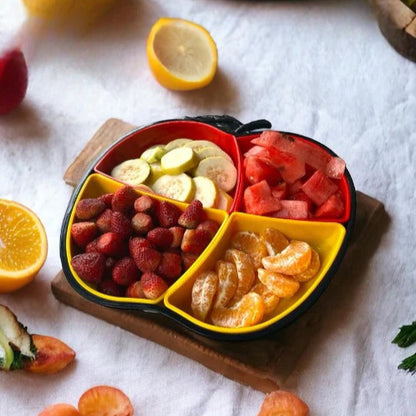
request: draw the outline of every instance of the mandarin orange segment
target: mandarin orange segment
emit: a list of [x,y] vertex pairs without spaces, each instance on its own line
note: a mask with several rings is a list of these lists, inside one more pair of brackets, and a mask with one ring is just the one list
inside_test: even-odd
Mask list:
[[239,250],[244,252],[250,255],[253,261],[254,268],[262,267],[262,258],[268,255],[268,252],[265,244],[263,241],[256,233],[248,231],[241,231],[234,234],[231,239],[230,244],[231,248]]
[[129,399],[121,390],[110,386],[96,386],[83,393],[78,402],[78,408],[81,416],[131,416],[135,413]]
[[258,294],[262,297],[265,307],[265,315],[271,314],[274,311],[278,304],[280,300],[280,298],[276,295],[270,290],[269,290],[267,286],[260,282],[259,282],[253,286],[252,291],[253,292]]
[[251,292],[242,297],[242,299],[233,306],[228,308],[214,308],[211,314],[211,319],[214,324],[221,327],[248,327],[259,323],[263,319],[265,307],[262,297],[259,294]]
[[320,258],[318,253],[313,249],[312,248],[311,260],[308,268],[302,273],[297,274],[292,276],[294,279],[299,282],[305,282],[313,278],[318,272],[320,268]]
[[238,284],[235,294],[232,300],[234,302],[239,301],[243,296],[249,292],[254,282],[256,276],[254,267],[252,261],[251,256],[244,252],[236,249],[228,249],[225,253],[224,257],[226,261],[233,262],[237,270]]
[[229,262],[221,260],[216,262],[216,272],[218,276],[218,287],[214,303],[214,307],[225,307],[233,297],[236,291],[238,284],[238,280],[237,271],[234,263]]
[[61,403],[57,403],[59,404],[54,404],[47,407],[40,413],[39,412],[38,416],[80,416],[80,414],[77,409],[73,406],[69,404]]
[[307,405],[299,398],[295,394],[285,391],[279,390],[267,394],[262,404],[260,411],[257,416],[309,416],[309,409]]
[[192,295],[191,308],[195,317],[200,320],[205,321],[206,318],[212,306],[214,297],[216,293],[218,286],[218,278],[217,274],[213,271],[206,272],[202,272],[196,279],[193,285],[192,291]]
[[303,273],[309,266],[311,260],[312,250],[309,244],[305,242],[293,240],[283,251],[274,255],[263,258],[262,262],[265,269],[288,275],[293,275]]
[[289,241],[284,234],[280,231],[274,228],[267,228],[262,230],[260,234],[260,238],[264,243],[270,256],[274,255],[281,252],[289,245]]
[[288,298],[294,295],[300,287],[300,283],[295,280],[290,276],[284,275],[280,273],[269,270],[261,269],[261,267],[258,271],[258,277],[261,282],[271,291],[277,296],[283,298]]

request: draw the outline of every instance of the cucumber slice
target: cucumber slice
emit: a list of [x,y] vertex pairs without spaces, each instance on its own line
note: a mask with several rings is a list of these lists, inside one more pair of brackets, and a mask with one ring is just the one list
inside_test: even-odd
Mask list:
[[144,160],[139,158],[137,159],[131,159],[125,161],[113,168],[111,172],[111,176],[115,178],[132,186],[135,186],[141,184],[146,181],[150,174],[150,165]]
[[192,140],[187,138],[177,138],[179,139],[175,139],[170,142],[166,144],[165,148],[166,152],[170,151],[179,147],[181,147],[190,142],[192,142]]
[[228,194],[221,189],[219,189],[218,196],[216,204],[216,208],[222,210],[229,211],[233,202],[233,198]]
[[219,188],[227,192],[231,191],[236,184],[237,178],[237,170],[232,162],[226,158],[218,156],[208,157],[200,161],[200,162],[195,170],[195,176],[205,176],[209,178],[215,182]]
[[150,174],[146,181],[147,184],[151,185],[164,174],[160,163],[156,162],[150,164]]
[[181,147],[172,150],[168,152],[162,157],[161,162],[161,166],[164,173],[171,175],[178,175],[191,169],[195,167],[198,163],[198,159],[192,149],[185,147]]
[[166,152],[165,147],[165,145],[158,144],[150,147],[141,154],[140,158],[144,160],[150,164],[156,162],[160,161],[160,160]]
[[218,195],[218,190],[216,184],[210,179],[206,177],[202,176],[198,176],[193,178],[195,186],[195,190],[194,199],[198,199],[202,204],[204,208],[208,208],[215,207]]
[[222,150],[219,146],[212,142],[207,140],[194,140],[190,142],[186,144],[185,143],[185,147],[191,148],[194,152],[198,152],[204,148],[208,147],[215,148],[221,150]]
[[206,159],[204,158],[218,156],[223,157],[229,159],[232,163],[232,160],[230,156],[224,151],[221,149],[222,148],[209,146],[210,147],[199,148],[201,149],[196,150],[196,153],[199,160]]
[[153,191],[161,195],[166,197],[184,202],[189,202],[193,199],[195,191],[195,186],[193,181],[191,177],[184,173],[177,175],[164,175],[157,180],[152,186]]
[[0,370],[9,370],[13,362],[14,356],[13,350],[12,349],[9,344],[9,342],[7,338],[1,330],[0,331]]

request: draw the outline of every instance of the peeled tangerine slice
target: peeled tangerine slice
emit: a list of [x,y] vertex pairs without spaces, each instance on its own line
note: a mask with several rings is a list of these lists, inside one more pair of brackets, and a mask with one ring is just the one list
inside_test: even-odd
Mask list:
[[320,268],[320,260],[319,255],[313,248],[312,251],[311,260],[307,270],[302,273],[297,274],[292,276],[294,279],[299,282],[305,282],[313,278],[318,272]]
[[150,174],[150,165],[144,160],[139,158],[137,159],[133,159],[127,160],[116,166],[112,169],[111,174],[112,177],[123,182],[132,186],[135,186],[141,184],[146,181]]
[[300,283],[289,276],[284,275],[280,273],[260,268],[258,270],[258,277],[261,283],[262,283],[271,291],[277,296],[283,298],[288,298],[294,295],[300,287]]
[[161,165],[162,169],[166,174],[173,175],[178,175],[191,169],[195,167],[198,163],[198,159],[192,149],[185,147],[179,147],[168,152],[164,154],[161,160]]
[[195,186],[195,190],[194,199],[200,200],[204,208],[210,208],[215,207],[218,196],[218,192],[217,187],[213,181],[206,177],[198,176],[193,178]]
[[254,282],[255,278],[255,270],[252,261],[251,256],[244,252],[236,249],[228,249],[225,253],[224,260],[234,263],[237,273],[238,281],[238,285],[234,296],[232,300],[234,302],[239,301],[243,296],[249,292]]
[[232,248],[242,251],[250,255],[253,261],[253,265],[256,269],[262,266],[262,258],[267,256],[268,252],[265,244],[256,233],[248,231],[241,231],[234,234],[231,239],[230,243]]
[[305,242],[293,240],[283,251],[272,256],[265,257],[261,260],[265,269],[288,275],[293,275],[303,273],[309,266],[312,254],[312,250],[309,244]]
[[217,290],[218,284],[218,277],[216,273],[212,271],[208,271],[200,274],[196,279],[193,286],[192,291],[192,295],[191,308],[195,317],[200,320],[205,321],[206,318],[211,308],[213,301],[215,295]]
[[251,291],[256,293],[260,295],[262,298],[265,305],[265,315],[271,314],[275,309],[279,303],[280,299],[277,295],[270,290],[269,290],[267,286],[260,282],[256,284],[255,284],[252,289]]
[[243,296],[237,304],[229,308],[214,308],[211,314],[211,319],[214,324],[215,325],[223,327],[246,327],[254,325],[258,323],[263,319],[265,307],[262,297],[259,294],[251,292]]
[[164,175],[155,181],[152,187],[153,191],[161,195],[166,197],[184,202],[189,202],[193,199],[195,188],[194,183],[191,177],[184,173],[177,175]]
[[238,284],[238,279],[236,267],[233,263],[221,260],[216,262],[216,270],[218,277],[218,287],[215,299],[214,308],[221,307],[225,307],[233,297],[236,291]]
[[272,256],[279,253],[289,245],[289,241],[284,234],[280,231],[274,228],[266,228],[260,233],[260,237],[265,244],[268,252],[270,256]]
[[230,160],[223,157],[216,156],[214,157],[208,157],[200,161],[195,171],[195,176],[205,176],[209,178],[215,182],[220,188],[226,192],[230,191],[235,187],[237,179],[237,170],[234,165]]

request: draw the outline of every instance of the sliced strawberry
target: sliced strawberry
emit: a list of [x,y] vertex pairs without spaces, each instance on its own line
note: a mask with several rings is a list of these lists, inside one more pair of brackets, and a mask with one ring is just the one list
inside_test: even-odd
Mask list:
[[101,281],[103,277],[105,269],[105,263],[106,259],[104,255],[100,253],[85,253],[74,256],[71,260],[71,264],[74,270],[78,275],[82,279],[88,282],[93,283],[97,283]]
[[137,194],[134,189],[130,186],[123,186],[117,190],[114,194],[112,201],[112,207],[113,211],[117,211],[125,213],[130,213],[133,209],[135,200],[137,199]]
[[89,243],[95,238],[97,231],[97,225],[93,222],[80,222],[72,224],[71,229],[71,236],[73,240],[78,247],[86,247],[88,243]]
[[136,212],[140,212],[148,214],[150,214],[156,211],[156,202],[154,199],[147,195],[143,195],[141,196],[135,200],[134,204],[134,208]]
[[116,262],[112,271],[112,277],[115,282],[120,285],[124,286],[128,286],[138,280],[140,276],[140,273],[134,261],[131,257],[125,257]]
[[167,201],[161,201],[157,209],[157,216],[159,224],[162,227],[169,228],[178,225],[178,220],[182,212],[178,207]]
[[267,182],[264,180],[256,184],[246,188],[244,192],[244,200],[245,208],[246,212],[251,214],[262,215],[277,211],[280,209],[280,201],[273,196],[270,187]]
[[170,227],[169,230],[172,233],[173,239],[170,247],[173,248],[179,248],[181,244],[182,240],[185,230],[183,227],[177,226],[173,226],[175,227]]
[[178,224],[183,227],[188,229],[192,229],[196,228],[201,221],[204,213],[202,203],[198,200],[193,200],[184,211],[181,215],[178,220]]
[[111,231],[111,220],[112,212],[114,212],[110,209],[105,209],[97,219],[96,224],[98,228],[101,233],[105,233]]
[[135,214],[131,220],[131,225],[133,229],[137,234],[144,235],[152,229],[154,225],[153,222],[152,217],[145,213],[139,212]]
[[161,260],[155,272],[162,277],[169,280],[176,279],[180,277],[182,273],[181,259],[181,255],[176,253],[168,252],[164,252],[161,256]]
[[126,297],[139,298],[145,298],[145,295],[143,290],[141,286],[141,281],[139,280],[129,285],[126,291]]
[[317,218],[337,218],[341,217],[344,213],[345,207],[344,201],[341,193],[337,192],[329,197],[316,211],[314,215]]
[[183,271],[185,271],[196,261],[199,256],[200,255],[196,254],[183,252],[181,254],[182,261],[182,265]]
[[132,255],[135,262],[140,271],[144,273],[147,272],[152,272],[156,270],[158,266],[161,259],[161,255],[160,252],[152,248],[145,247],[141,247],[135,251]]
[[322,205],[328,198],[338,190],[338,186],[333,182],[322,172],[322,171],[318,170],[303,184],[302,189],[307,196],[318,206]]
[[151,299],[156,299],[162,295],[168,288],[167,283],[163,280],[164,279],[155,273],[147,272],[142,275],[141,280],[141,286],[146,298]]
[[181,245],[181,248],[183,252],[195,254],[201,254],[208,245],[212,239],[211,234],[209,231],[201,229],[190,229],[185,231]]
[[78,220],[89,220],[97,216],[103,212],[106,207],[104,202],[96,198],[87,198],[85,199],[81,199],[77,204],[75,210],[75,214]]
[[148,232],[147,236],[147,240],[151,243],[152,246],[158,249],[166,249],[170,247],[173,241],[173,235],[169,229],[160,227],[156,227]]
[[208,232],[210,235],[212,240],[213,236],[214,237],[218,230],[220,226],[216,221],[209,219],[203,221],[198,225],[197,230],[204,230]]
[[124,239],[130,236],[133,232],[131,221],[125,214],[121,213],[121,212],[116,211],[111,213],[111,231],[121,235]]
[[113,232],[110,232],[103,234],[98,238],[97,243],[97,248],[99,252],[110,256],[119,256],[123,254],[126,250],[126,245],[123,236],[119,234]]
[[265,161],[259,158],[253,156],[245,159],[245,176],[249,184],[255,184],[262,181],[262,180],[266,180],[270,186],[276,185],[281,179],[281,175],[278,169],[274,167]]
[[98,197],[98,199],[104,202],[107,208],[112,208],[112,201],[114,194],[115,193],[107,193]]

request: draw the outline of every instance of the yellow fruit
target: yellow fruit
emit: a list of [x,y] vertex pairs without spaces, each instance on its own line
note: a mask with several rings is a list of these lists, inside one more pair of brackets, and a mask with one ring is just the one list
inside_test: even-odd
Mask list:
[[18,289],[30,282],[36,275],[45,262],[47,253],[47,238],[44,227],[36,214],[26,207],[16,202],[0,199],[0,293],[7,293]]
[[193,22],[177,18],[160,18],[152,27],[148,37],[146,50],[150,68],[157,81],[166,88],[174,90],[192,90],[204,87],[212,81],[216,72],[217,64],[217,52],[216,45],[209,32],[201,26]]

